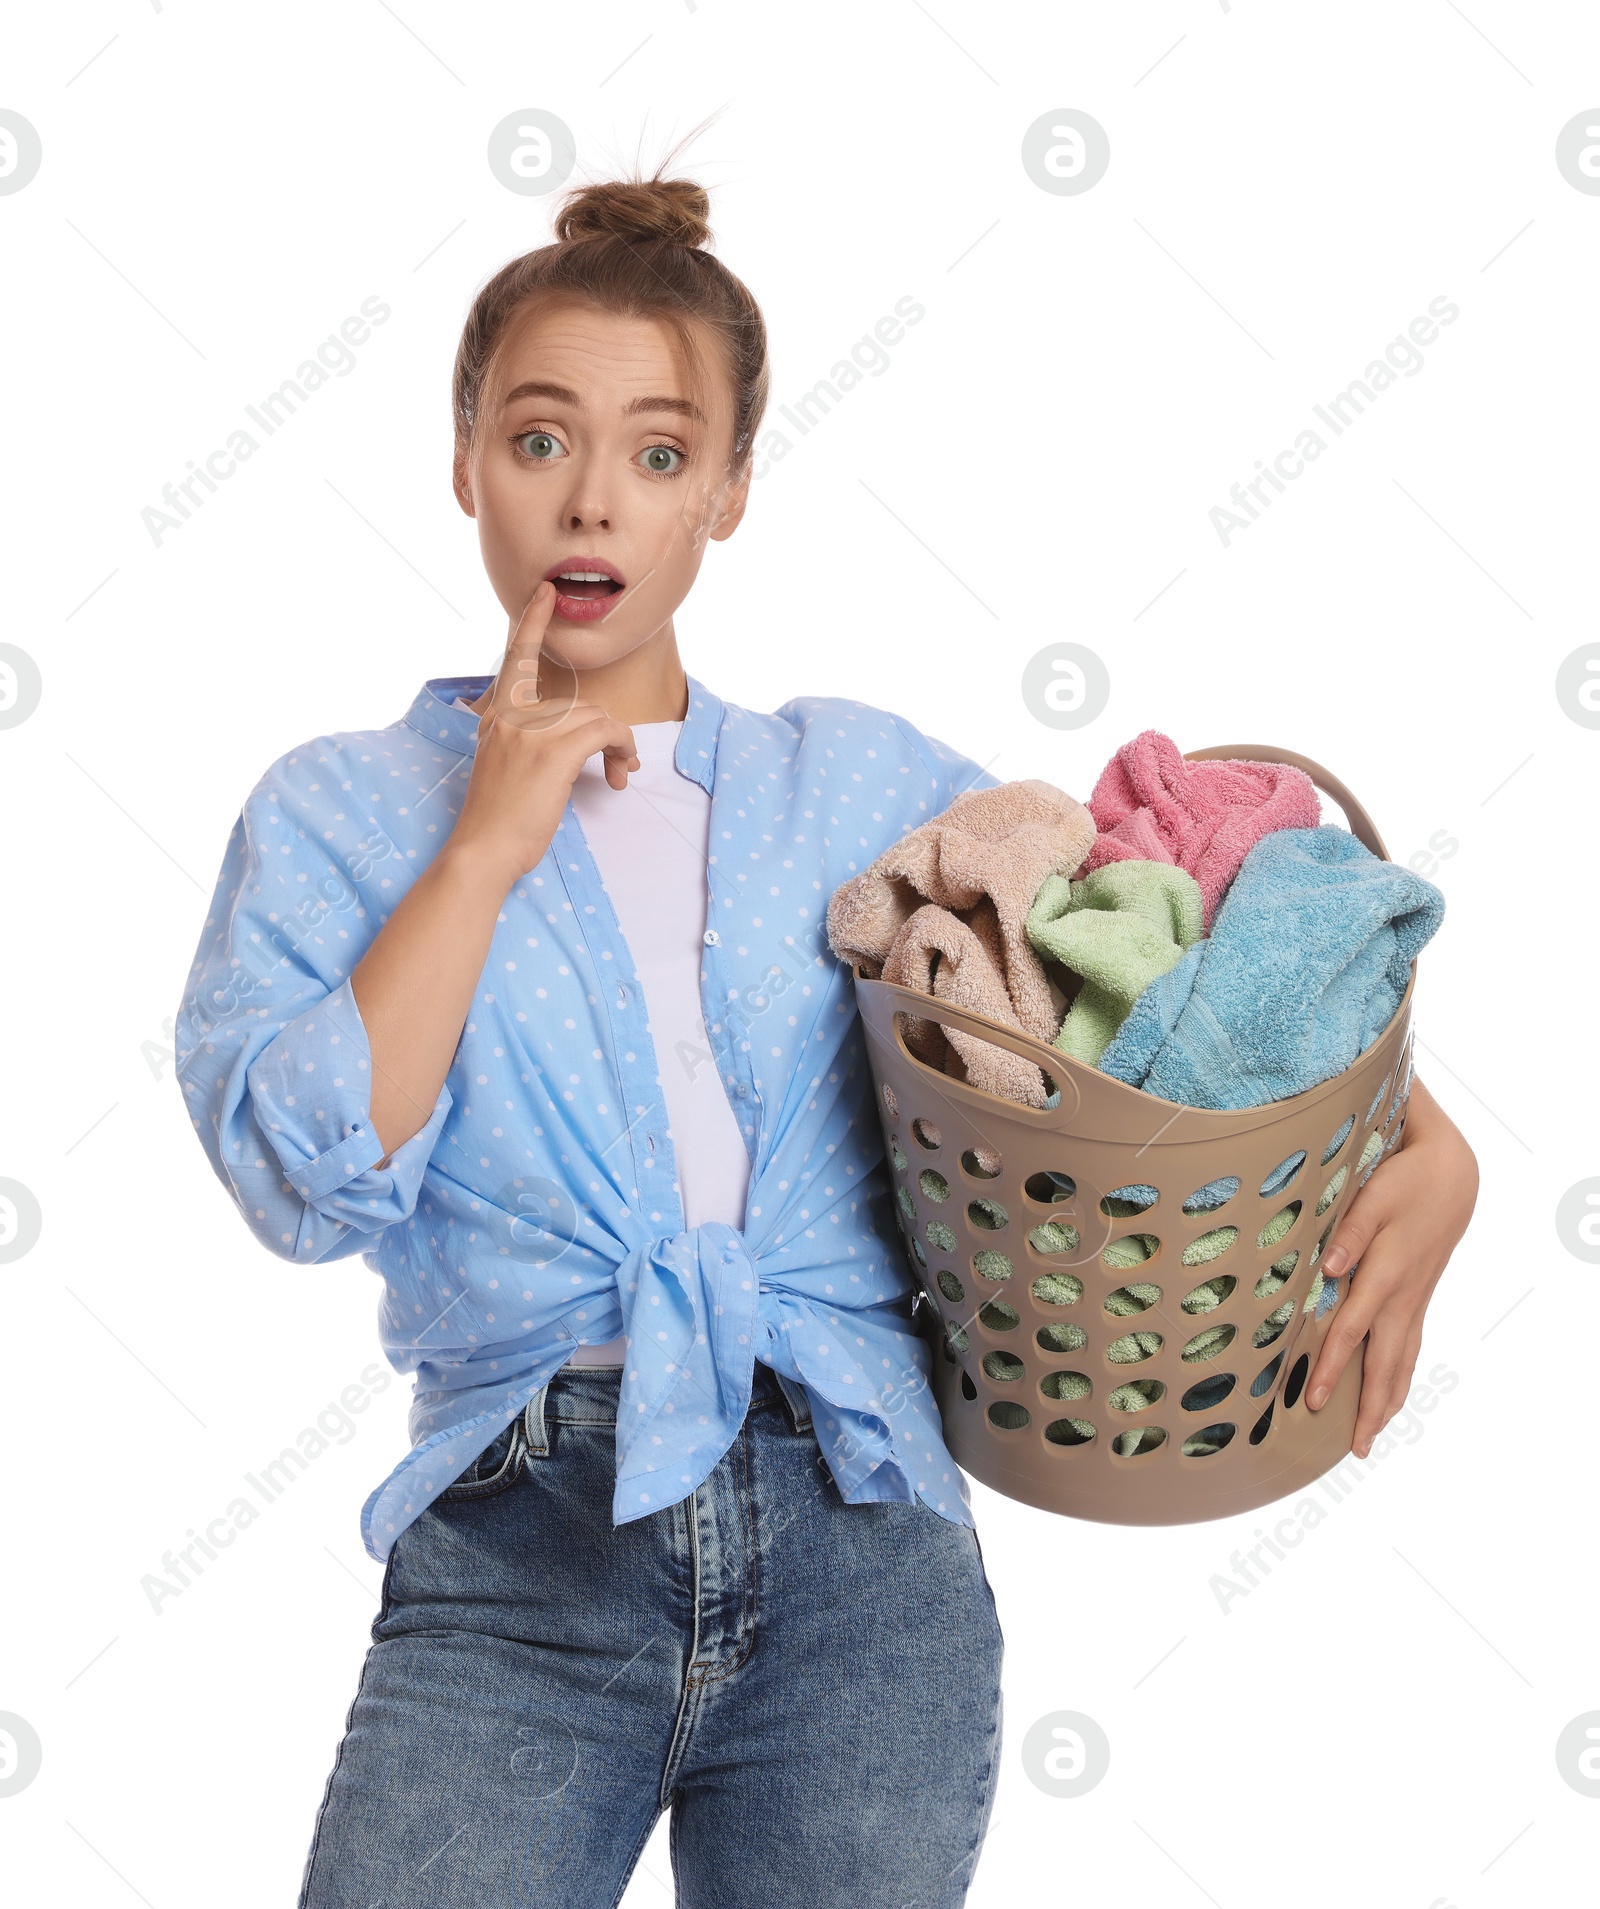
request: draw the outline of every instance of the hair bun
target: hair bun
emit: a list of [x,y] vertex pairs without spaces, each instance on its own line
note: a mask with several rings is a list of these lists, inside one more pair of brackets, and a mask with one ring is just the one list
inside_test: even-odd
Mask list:
[[663,240],[692,249],[704,245],[711,235],[708,223],[709,198],[704,188],[692,181],[657,179],[646,181],[613,181],[579,187],[563,200],[554,228],[558,240],[569,241],[609,235],[632,241]]

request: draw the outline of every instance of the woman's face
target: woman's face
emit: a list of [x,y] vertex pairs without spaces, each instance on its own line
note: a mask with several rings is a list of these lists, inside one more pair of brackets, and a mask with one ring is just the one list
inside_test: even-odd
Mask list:
[[486,572],[514,627],[541,580],[554,580],[558,594],[542,651],[577,671],[604,667],[666,631],[695,578],[708,540],[728,537],[743,515],[749,476],[735,483],[726,470],[732,434],[732,399],[719,342],[707,332],[696,334],[707,388],[695,404],[676,334],[659,319],[622,317],[565,297],[539,301],[518,324],[497,367],[494,392],[485,392],[484,432],[472,459],[456,466],[455,490],[465,512],[476,518]]

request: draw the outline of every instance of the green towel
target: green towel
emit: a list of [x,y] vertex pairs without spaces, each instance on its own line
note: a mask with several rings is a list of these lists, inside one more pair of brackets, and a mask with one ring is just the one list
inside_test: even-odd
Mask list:
[[1162,862],[1130,859],[1110,863],[1078,881],[1051,874],[1041,885],[1025,920],[1025,932],[1035,950],[1081,978],[1081,986],[1068,1008],[1054,1046],[1092,1066],[1119,1029],[1136,1000],[1155,979],[1176,965],[1185,950],[1202,937],[1203,901],[1198,882],[1181,868]]

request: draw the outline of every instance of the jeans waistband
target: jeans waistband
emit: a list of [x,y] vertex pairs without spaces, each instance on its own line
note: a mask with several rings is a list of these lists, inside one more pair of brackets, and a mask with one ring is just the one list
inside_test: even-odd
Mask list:
[[[549,1423],[615,1425],[622,1374],[621,1366],[582,1366],[567,1364],[529,1401],[522,1416],[526,1451],[537,1457],[547,1456],[550,1450]],[[781,1406],[795,1434],[809,1433],[812,1425],[811,1407],[806,1389],[759,1360],[754,1367],[750,1410]]]

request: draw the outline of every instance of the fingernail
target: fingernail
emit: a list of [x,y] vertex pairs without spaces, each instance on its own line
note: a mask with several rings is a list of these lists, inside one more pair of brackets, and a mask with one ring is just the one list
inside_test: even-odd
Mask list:
[[1328,1398],[1328,1388],[1324,1385],[1315,1387],[1308,1392],[1307,1397],[1308,1407],[1314,1410],[1320,1408]]
[[1349,1260],[1348,1252],[1343,1246],[1335,1244],[1326,1253],[1323,1263],[1323,1269],[1326,1276],[1335,1278],[1344,1272]]

